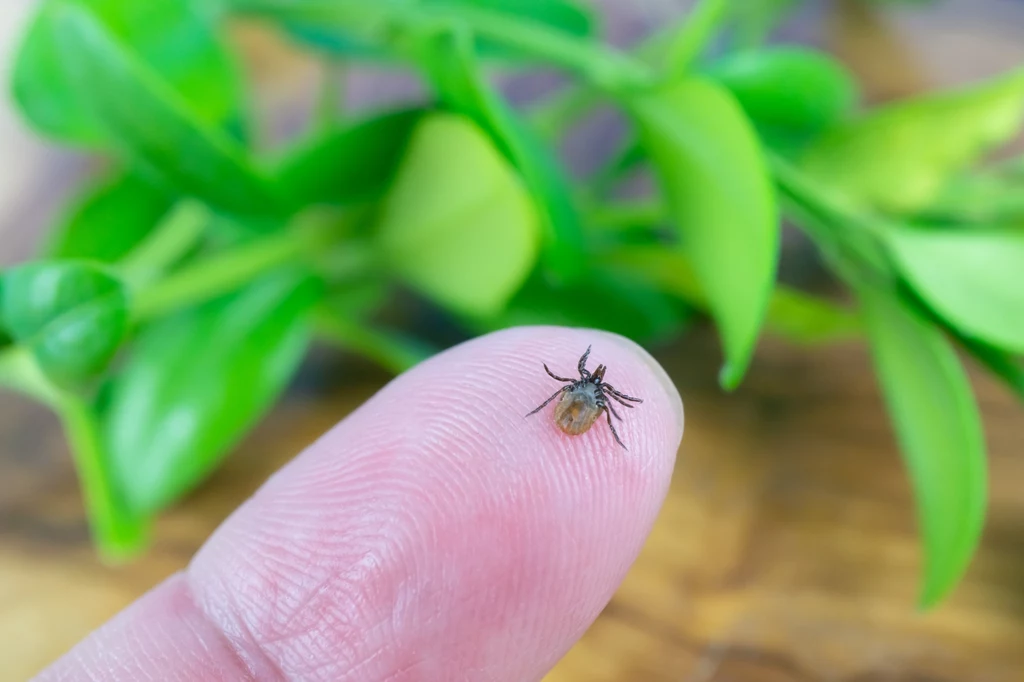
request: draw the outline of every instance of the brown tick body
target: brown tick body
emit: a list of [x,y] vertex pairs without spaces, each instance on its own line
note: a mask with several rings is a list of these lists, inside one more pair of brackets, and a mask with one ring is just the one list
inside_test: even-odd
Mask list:
[[613,436],[620,446],[628,450],[619,437],[612,422],[612,416],[621,421],[621,418],[609,402],[613,400],[628,408],[635,407],[629,402],[642,403],[642,399],[625,395],[603,380],[607,367],[600,364],[592,374],[585,366],[591,350],[589,346],[578,362],[579,379],[564,378],[556,375],[544,364],[544,368],[548,375],[557,380],[568,383],[526,416],[533,415],[557,398],[560,398],[554,409],[555,422],[562,431],[571,435],[578,435],[587,431],[604,411]]

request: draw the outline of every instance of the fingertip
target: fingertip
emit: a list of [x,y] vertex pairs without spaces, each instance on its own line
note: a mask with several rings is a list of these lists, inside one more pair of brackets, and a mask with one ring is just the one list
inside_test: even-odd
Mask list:
[[[144,633],[154,644],[138,651],[140,672],[163,673],[168,655],[196,654],[196,666],[208,670],[267,670],[284,679],[372,682],[376,680],[464,679],[467,670],[494,682],[541,678],[596,619],[639,554],[667,493],[683,428],[682,400],[664,370],[641,346],[621,336],[591,329],[520,327],[485,335],[440,353],[396,378],[279,472],[226,521],[194,559],[185,575],[191,628],[167,631],[167,622],[181,622],[179,600],[156,602],[85,648],[100,666],[116,663],[106,644],[126,632]],[[575,437],[559,430],[548,411],[524,417],[560,385],[542,370],[575,377],[579,358],[589,347],[591,368],[604,363],[610,384],[643,402],[622,410],[623,451],[603,421]],[[192,678],[220,679],[214,672]]]
[[[614,421],[623,445],[618,444],[603,418],[599,418],[586,432],[569,436],[555,425],[550,404],[533,416],[522,437],[531,447],[544,449],[552,459],[567,458],[620,469],[639,468],[659,478],[651,481],[650,490],[663,490],[669,482],[683,434],[684,414],[682,399],[671,378],[647,350],[629,338],[602,330],[548,326],[525,326],[496,332],[470,342],[487,352],[502,357],[506,369],[503,381],[515,394],[524,412],[534,409],[560,386],[534,367],[549,367],[553,373],[562,377],[577,377],[577,361],[587,352],[587,366],[591,371],[600,364],[608,367],[604,379],[619,391],[644,401],[629,407],[610,401],[622,418]],[[617,461],[615,454],[626,458]]]

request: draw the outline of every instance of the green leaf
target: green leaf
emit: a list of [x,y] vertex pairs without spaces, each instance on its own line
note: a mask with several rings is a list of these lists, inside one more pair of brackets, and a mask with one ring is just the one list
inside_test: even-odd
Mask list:
[[704,74],[729,89],[760,130],[776,134],[788,134],[808,139],[852,114],[859,98],[858,87],[852,75],[834,59],[820,52],[802,47],[778,46],[755,51],[741,51],[728,53],[703,69]]
[[386,190],[405,151],[413,128],[423,114],[421,109],[388,113],[368,118],[341,129],[325,132],[294,150],[279,162],[274,172],[275,181],[291,205],[300,208],[319,203],[343,205],[378,199]]
[[74,5],[62,5],[54,12],[53,25],[71,74],[101,122],[116,139],[118,149],[137,164],[165,179],[182,194],[193,195],[220,209],[241,214],[263,214],[280,209],[264,176],[254,168],[243,149],[230,138],[205,123],[189,110],[187,103],[150,68],[136,59],[94,16]]
[[469,120],[457,115],[436,114],[425,118],[414,131],[408,152],[384,205],[378,226],[378,243],[387,262],[406,282],[453,311],[468,315],[492,315],[501,309],[526,278],[537,257],[539,235],[538,221],[532,202],[512,170],[484,134]]
[[127,298],[121,282],[98,267],[83,262],[41,261],[20,266],[6,272],[2,279],[0,309],[3,325],[14,340],[31,350],[42,370],[56,383],[66,385],[80,383],[96,376],[104,370],[114,355],[126,332],[128,320]]
[[141,331],[137,343],[120,372],[105,386],[103,411],[103,439],[132,508],[141,512],[152,512],[171,503],[203,480],[274,403],[298,367],[308,343],[308,312],[321,293],[317,282],[300,272],[289,270],[268,274],[238,292],[155,322]]
[[[853,338],[862,333],[862,323],[856,314],[825,300],[782,285],[777,285],[770,299],[765,324],[766,330],[799,344],[812,345]],[[620,246],[607,256],[602,267],[617,268],[644,278],[663,291],[670,293],[701,309],[707,309],[709,304],[691,264],[684,254],[674,249],[651,245]]]
[[961,231],[916,229],[894,225],[884,236],[895,257],[904,276],[928,305],[967,336],[978,338],[1003,349],[1024,354],[1024,232],[1016,230]]
[[896,213],[912,212],[923,208],[938,196],[948,180],[990,150],[1013,138],[1019,130],[1024,109],[1024,70],[1018,70],[966,89],[931,94],[882,107],[834,127],[808,147],[801,160],[802,170],[848,199],[875,208]]
[[694,77],[627,101],[645,149],[652,161],[673,220],[681,236],[722,337],[726,361],[721,374],[721,383],[728,389],[738,386],[753,354],[774,283],[779,247],[779,215],[773,188],[761,148],[750,125],[736,101],[722,87]]
[[448,108],[471,118],[488,133],[505,156],[518,170],[538,209],[544,233],[543,257],[545,264],[554,275],[568,282],[579,281],[586,269],[586,247],[582,221],[572,200],[573,188],[558,160],[543,142],[488,83],[475,63],[469,35],[463,31],[443,35],[425,44],[426,53],[423,61],[431,81]]
[[78,199],[50,239],[46,252],[49,258],[80,258],[110,263],[122,259],[143,240],[169,211],[174,200],[164,188],[154,184],[139,174],[120,171],[89,187]]
[[879,381],[894,425],[915,493],[924,540],[925,557],[921,604],[931,608],[951,591],[964,572],[976,548],[983,528],[987,495],[987,473],[985,445],[979,414],[966,376],[952,348],[937,329],[880,292],[864,287],[859,290]]
[[240,126],[243,97],[239,70],[225,43],[217,34],[212,19],[199,11],[195,2],[183,0],[44,0],[29,26],[15,59],[11,85],[14,97],[26,118],[41,132],[66,141],[85,143],[108,142],[112,132],[98,121],[88,102],[88,94],[75,86],[73,74],[63,62],[62,43],[64,39],[58,25],[59,7],[73,2],[90,10],[139,60],[162,76],[187,105],[191,113],[207,124]]

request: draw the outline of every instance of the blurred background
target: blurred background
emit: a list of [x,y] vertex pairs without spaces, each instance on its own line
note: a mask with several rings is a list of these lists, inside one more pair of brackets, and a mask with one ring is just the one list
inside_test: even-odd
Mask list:
[[[641,557],[600,619],[547,678],[553,682],[636,680],[684,682],[1005,682],[1024,679],[1024,598],[1024,431],[1019,404],[987,374],[971,371],[987,432],[991,473],[991,500],[982,545],[962,584],[935,612],[915,611],[921,561],[913,498],[863,343],[851,342],[810,350],[769,338],[762,340],[746,380],[735,394],[723,394],[716,380],[721,357],[714,329],[698,324],[680,340],[654,349],[680,389],[687,407],[687,429],[671,494]],[[275,470],[388,380],[389,375],[361,359],[331,351],[311,354],[283,400],[204,485],[159,517],[154,547],[139,560],[119,568],[101,564],[90,541],[76,476],[58,422],[46,410],[10,393],[0,393],[0,680],[24,680],[166,576],[183,567],[213,529]],[[1005,0],[955,0],[868,8],[857,2],[809,2],[781,29],[780,38],[824,48],[855,73],[870,103],[971,82],[1024,63],[1024,3]],[[0,121],[0,267],[29,259],[44,229],[83,177],[95,171],[94,159],[45,142],[26,128],[8,99],[1,99]],[[320,77],[315,62],[257,25],[239,25],[232,34],[253,80],[257,106],[275,136],[293,132],[309,114]],[[606,0],[603,9],[613,39],[629,41],[687,10],[690,3],[667,0]],[[346,98],[353,107],[416,96],[416,84],[399,72],[349,72]],[[809,288],[829,286],[814,255],[801,238],[787,232],[783,265],[787,278]],[[6,69],[35,2],[6,0],[0,18],[0,68]],[[604,137],[599,125],[569,145],[574,164],[585,167],[593,141]],[[529,93],[529,79],[509,85]]]

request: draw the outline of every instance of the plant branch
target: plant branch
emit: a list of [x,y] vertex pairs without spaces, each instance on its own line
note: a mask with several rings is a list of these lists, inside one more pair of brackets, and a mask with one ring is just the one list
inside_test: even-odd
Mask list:
[[779,156],[769,153],[768,160],[784,203],[797,218],[797,223],[819,246],[836,271],[849,282],[859,281],[866,277],[889,284],[893,278],[893,267],[882,243],[884,225],[872,217],[865,216],[845,204]]
[[38,366],[30,351],[23,346],[15,345],[0,351],[0,386],[10,389],[55,409],[60,400],[61,392],[45,375]]
[[130,253],[120,264],[121,273],[131,289],[139,289],[151,283],[153,279],[175,264],[194,246],[211,219],[211,212],[203,203],[192,200],[183,200],[177,204],[167,217],[158,225],[151,235]]
[[655,74],[642,63],[625,54],[595,42],[570,36],[535,23],[517,20],[480,8],[467,5],[455,11],[439,11],[439,18],[465,22],[476,35],[494,40],[544,59],[582,77],[598,89],[608,92],[620,92],[652,84]]
[[[701,4],[683,18],[643,40],[633,51],[638,64],[646,64],[652,73],[644,78],[673,78],[681,76],[691,65],[693,60],[706,45],[713,31],[731,15],[727,12],[728,0],[702,0]],[[576,83],[566,87],[534,107],[529,114],[532,124],[548,137],[556,137],[596,105],[602,97],[602,91],[591,83]],[[651,66],[651,62],[662,62],[657,70]]]
[[97,546],[103,558],[110,562],[119,562],[136,554],[146,544],[148,525],[144,519],[128,510],[111,475],[111,470],[104,461],[97,420],[86,403],[80,398],[69,394],[62,397],[56,408],[62,422],[82,487],[84,502]]
[[706,47],[716,29],[730,16],[729,8],[730,0],[701,0],[688,16],[685,25],[670,38],[666,40],[665,55],[661,66],[667,78],[676,78],[684,74],[691,66],[694,60]]
[[570,84],[533,107],[528,113],[531,124],[546,138],[553,139],[558,137],[575,122],[579,120],[590,111],[601,98],[601,94],[596,90],[580,84]]
[[307,0],[300,5],[284,0],[239,0],[237,10],[293,23],[313,25],[322,28],[336,26],[341,29],[371,30],[378,40],[384,36],[433,34],[441,25],[461,24],[471,29],[474,34],[516,49],[580,76],[599,89],[614,92],[619,92],[651,83],[654,75],[645,65],[627,55],[594,41],[569,35],[529,20],[521,20],[512,15],[469,4],[460,5],[456,8],[439,5],[394,3],[339,3],[333,0]]
[[0,385],[18,392],[48,406],[57,413],[63,425],[82,488],[85,506],[96,544],[102,556],[108,561],[117,562],[137,552],[145,544],[145,522],[127,510],[117,489],[117,485],[103,459],[97,421],[85,401],[77,395],[59,389],[43,374],[29,350],[21,346],[15,346],[0,352]]
[[327,308],[317,309],[314,319],[316,333],[324,340],[343,349],[347,349],[370,359],[394,374],[400,374],[438,351],[424,343],[375,328],[361,321],[349,318]]
[[224,253],[210,257],[175,273],[136,294],[132,309],[136,321],[150,319],[177,309],[205,301],[238,288],[262,273],[289,263],[305,260],[313,260],[324,253],[335,240],[340,227],[336,222],[327,221],[311,225],[289,225],[286,229]]

